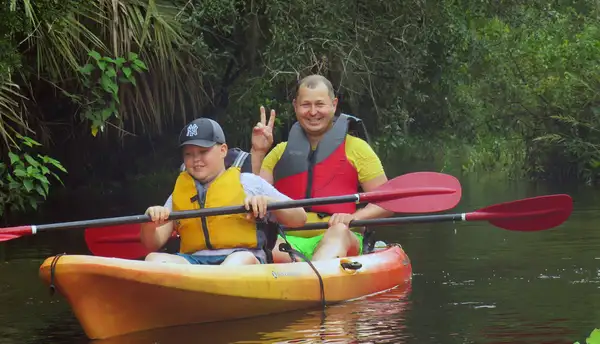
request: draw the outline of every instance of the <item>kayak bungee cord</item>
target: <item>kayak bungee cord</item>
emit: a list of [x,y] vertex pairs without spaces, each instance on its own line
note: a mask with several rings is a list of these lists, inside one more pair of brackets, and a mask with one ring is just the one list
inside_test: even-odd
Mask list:
[[307,257],[298,251],[292,248],[292,247],[287,240],[285,232],[281,227],[282,226],[277,226],[277,230],[285,242],[279,245],[279,249],[281,252],[285,252],[289,254],[292,261],[295,262],[297,261],[293,255],[297,255],[301,258],[308,264],[318,277],[320,288],[320,294],[322,307],[324,312],[326,305],[326,301],[324,291],[324,284],[321,276],[318,271]]
[[56,255],[53,259],[51,263],[50,276],[50,283],[49,287],[50,291],[50,295],[53,296],[56,290],[56,288],[54,284],[56,272],[56,265],[58,261],[62,256],[66,255],[66,251],[65,253],[60,253]]

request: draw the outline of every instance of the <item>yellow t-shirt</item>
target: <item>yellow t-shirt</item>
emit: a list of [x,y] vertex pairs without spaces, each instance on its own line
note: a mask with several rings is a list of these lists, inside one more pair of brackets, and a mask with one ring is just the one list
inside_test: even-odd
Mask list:
[[[367,142],[351,135],[346,135],[346,141],[345,152],[348,159],[351,164],[357,171],[360,183],[362,183],[384,174],[384,170],[381,162],[379,158]],[[281,157],[287,145],[287,142],[281,142],[274,147],[267,155],[262,162],[262,169],[268,170],[272,173],[275,166]]]

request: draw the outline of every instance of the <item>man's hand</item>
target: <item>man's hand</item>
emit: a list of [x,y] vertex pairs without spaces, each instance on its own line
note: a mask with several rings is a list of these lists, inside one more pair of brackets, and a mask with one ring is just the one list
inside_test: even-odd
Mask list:
[[266,117],[266,111],[263,105],[260,108],[261,120],[254,127],[252,133],[252,137],[251,141],[252,145],[252,151],[266,154],[266,153],[271,147],[273,143],[273,131],[275,120],[276,115],[275,110],[271,109],[269,120],[267,124]]
[[328,222],[329,226],[331,227],[338,224],[343,224],[349,227],[349,223],[353,220],[355,220],[355,218],[354,214],[342,213],[336,213],[331,216]]

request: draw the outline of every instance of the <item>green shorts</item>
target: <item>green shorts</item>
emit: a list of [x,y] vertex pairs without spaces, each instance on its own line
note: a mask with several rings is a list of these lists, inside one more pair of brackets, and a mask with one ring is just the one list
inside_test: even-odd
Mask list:
[[[287,242],[292,246],[292,248],[304,255],[311,261],[315,250],[325,234],[322,234],[317,236],[311,237],[300,237],[296,236],[286,235]],[[359,255],[361,255],[363,251],[363,235],[354,231],[353,233],[358,239],[360,244],[359,247]],[[277,236],[283,240],[283,238],[279,235]]]

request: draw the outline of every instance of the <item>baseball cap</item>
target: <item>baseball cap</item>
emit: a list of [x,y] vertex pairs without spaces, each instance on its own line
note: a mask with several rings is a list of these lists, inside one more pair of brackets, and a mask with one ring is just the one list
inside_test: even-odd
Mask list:
[[182,130],[179,137],[180,146],[187,145],[194,145],[207,148],[211,147],[218,143],[223,145],[225,142],[225,135],[220,125],[214,120],[207,118],[198,118],[186,125]]

